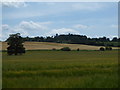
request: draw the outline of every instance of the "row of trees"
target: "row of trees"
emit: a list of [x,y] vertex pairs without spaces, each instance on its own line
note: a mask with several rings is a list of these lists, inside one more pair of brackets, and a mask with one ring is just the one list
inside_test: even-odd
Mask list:
[[43,42],[51,42],[62,43],[77,44],[84,44],[89,45],[104,46],[118,46],[116,47],[120,46],[120,44],[118,43],[120,40],[120,38],[114,37],[111,41],[110,39],[106,37],[92,38],[88,38],[88,37],[84,35],[79,35],[71,34],[63,35],[65,34],[60,35],[56,34],[55,36],[41,37],[37,36],[37,37],[30,38],[32,37],[24,37],[25,42],[26,41],[30,41]]
[[[18,34],[14,34],[10,35],[10,36],[7,40],[7,44],[10,46],[7,47],[7,51],[8,55],[14,55],[12,54],[16,55],[25,53],[25,49],[23,45],[23,41],[24,42],[26,38],[24,38],[23,39],[20,35],[20,33],[16,33]],[[43,37],[43,41],[45,40],[49,40],[51,41],[45,41],[47,42],[51,42],[66,43],[77,43],[88,44],[89,43],[91,39],[87,38],[86,36],[76,35],[69,34],[67,35],[57,35],[54,37],[49,37],[49,39],[48,38],[47,36],[47,39],[44,39]],[[109,39],[104,37],[105,38],[102,38],[96,39],[100,42],[107,42],[105,41],[110,42],[110,40]],[[108,45],[105,49],[102,47],[99,49],[102,51],[106,50],[104,49],[108,50],[112,50],[113,49],[109,46]],[[60,49],[63,51],[68,51],[72,50],[68,47],[65,47]],[[55,48],[52,50],[57,50]],[[76,50],[79,51],[79,48]],[[39,40],[41,39],[37,39],[35,40]],[[27,38],[27,39],[31,39],[29,38]]]

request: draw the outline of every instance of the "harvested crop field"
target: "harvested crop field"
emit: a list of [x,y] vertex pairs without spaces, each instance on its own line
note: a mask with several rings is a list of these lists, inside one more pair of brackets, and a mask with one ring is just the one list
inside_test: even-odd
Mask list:
[[[76,50],[78,48],[81,50],[99,50],[100,46],[94,46],[79,44],[64,44],[56,43],[42,42],[25,42],[24,45],[27,51],[28,50],[43,50],[41,49],[46,50],[44,49],[48,50],[49,48],[49,50],[55,48],[55,49],[59,49],[63,47],[69,47],[73,50]],[[2,42],[2,50],[6,50],[7,46],[7,43],[6,42]],[[117,47],[113,47],[113,49],[119,49]]]

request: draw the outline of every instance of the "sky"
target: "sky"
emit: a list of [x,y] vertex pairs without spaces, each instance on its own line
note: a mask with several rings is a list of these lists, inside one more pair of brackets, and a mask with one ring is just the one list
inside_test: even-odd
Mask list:
[[29,36],[29,37],[40,36],[51,36],[57,34],[69,34],[67,33],[75,34],[86,35],[93,38],[106,36],[106,37],[110,38],[117,37],[118,35],[118,3],[116,2],[6,2],[2,3],[2,24],[0,27],[2,27],[2,32],[0,35],[0,40],[6,40],[9,36],[10,34],[19,33],[24,37]]

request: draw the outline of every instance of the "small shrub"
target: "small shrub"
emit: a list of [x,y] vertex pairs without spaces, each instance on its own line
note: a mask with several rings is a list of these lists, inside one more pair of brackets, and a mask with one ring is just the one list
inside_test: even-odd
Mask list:
[[63,51],[70,51],[72,50],[68,47],[64,47],[60,49]]
[[100,47],[100,51],[104,51],[106,49],[104,47]]
[[112,50],[112,47],[108,46],[110,47],[105,47],[106,50]]
[[81,50],[79,49],[78,47],[77,51]]
[[55,51],[57,49],[55,48],[51,49]]
[[112,50],[112,47],[110,47],[109,50]]

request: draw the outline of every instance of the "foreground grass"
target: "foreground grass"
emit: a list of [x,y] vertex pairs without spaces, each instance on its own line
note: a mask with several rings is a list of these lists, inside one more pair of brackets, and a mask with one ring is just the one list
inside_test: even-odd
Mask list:
[[118,52],[116,51],[103,51],[105,52],[97,51],[72,51],[68,52],[62,51],[28,51],[25,55],[19,56],[7,56],[5,52],[3,52],[3,88],[117,88],[118,86],[117,63],[118,61]]

